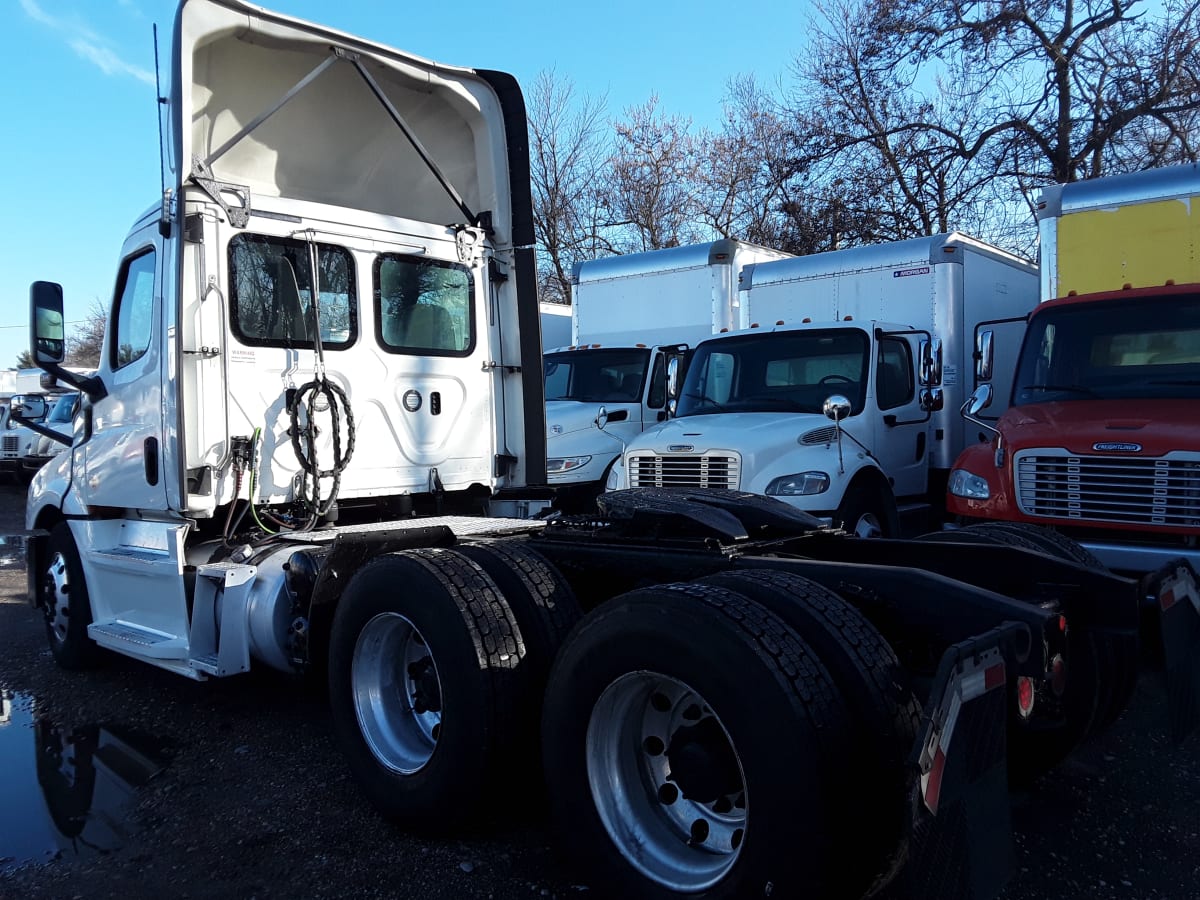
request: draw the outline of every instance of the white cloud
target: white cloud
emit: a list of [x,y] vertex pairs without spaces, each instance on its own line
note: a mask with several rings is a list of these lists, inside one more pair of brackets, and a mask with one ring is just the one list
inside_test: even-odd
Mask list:
[[[113,48],[110,41],[96,32],[77,16],[59,17],[46,12],[35,0],[19,0],[22,8],[31,19],[50,28],[60,35],[77,55],[95,65],[107,75],[129,76],[149,85],[155,85],[155,77],[152,71],[122,59]],[[128,0],[121,0],[121,5],[128,6]]]

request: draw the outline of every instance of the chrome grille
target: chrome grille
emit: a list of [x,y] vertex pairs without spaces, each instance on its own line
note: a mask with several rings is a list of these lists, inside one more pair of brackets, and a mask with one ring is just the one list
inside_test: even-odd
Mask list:
[[6,453],[16,453],[18,449],[18,435],[5,435],[2,439],[2,444],[0,444],[0,450]]
[[1172,454],[1165,458],[1145,459],[1117,456],[1078,456],[1052,450],[1033,450],[1019,452],[1014,459],[1018,507],[1027,515],[1096,522],[1200,528],[1200,458]]
[[735,455],[709,454],[705,455],[672,455],[668,456],[648,455],[631,457],[629,461],[629,487],[697,487],[737,489],[739,485],[739,458]]

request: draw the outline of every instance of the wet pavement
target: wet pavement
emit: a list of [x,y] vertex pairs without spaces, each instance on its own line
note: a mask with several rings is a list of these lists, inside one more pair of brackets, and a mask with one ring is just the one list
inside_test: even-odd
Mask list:
[[0,872],[25,865],[106,854],[119,849],[135,826],[130,820],[135,792],[164,770],[170,756],[169,744],[119,727],[92,723],[65,725],[37,713],[35,700],[28,696],[0,691],[0,794],[6,801],[0,805]]

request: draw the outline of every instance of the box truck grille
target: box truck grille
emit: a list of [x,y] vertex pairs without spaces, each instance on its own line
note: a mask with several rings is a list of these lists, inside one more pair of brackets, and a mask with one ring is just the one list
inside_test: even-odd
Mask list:
[[0,444],[0,449],[5,453],[16,453],[18,449],[18,435],[5,435],[2,439],[2,444]]
[[1031,516],[1137,525],[1195,528],[1200,525],[1200,458],[1172,455],[1166,458],[1146,459],[1116,456],[1077,456],[1054,450],[1035,450],[1018,452],[1015,461],[1017,503],[1022,512]]
[[669,456],[649,455],[631,457],[629,463],[629,482],[631,487],[699,487],[737,489],[739,485],[739,458],[735,455],[673,455]]

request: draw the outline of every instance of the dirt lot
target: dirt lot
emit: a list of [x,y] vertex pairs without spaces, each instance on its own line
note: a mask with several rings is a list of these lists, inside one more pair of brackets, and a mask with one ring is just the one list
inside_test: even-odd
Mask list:
[[[11,691],[16,711],[7,734],[0,727],[0,799],[0,882],[0,898],[275,897],[518,898],[596,896],[572,878],[556,854],[534,798],[525,809],[504,809],[476,834],[444,840],[416,839],[380,821],[351,781],[334,742],[322,692],[267,673],[200,684],[118,657],[103,669],[84,674],[59,671],[49,657],[40,620],[24,601],[24,575],[19,556],[0,546],[0,690]],[[1014,797],[1016,867],[1004,900],[1063,898],[1200,898],[1200,737],[1176,748],[1155,728],[1163,710],[1158,682],[1146,676],[1131,709],[1102,740],[1091,743],[1029,792]],[[4,748],[28,739],[30,757],[36,742],[30,720],[37,717],[54,722],[60,735],[94,723],[151,749],[165,766],[122,803],[100,811],[101,789],[88,818],[84,799],[69,820],[107,826],[114,839],[89,850],[88,827],[77,838],[48,841],[33,863],[18,867],[32,823],[49,819],[32,767],[13,764]],[[20,533],[23,494],[17,487],[0,484],[0,535]],[[79,804],[85,784],[78,777],[53,795]]]

